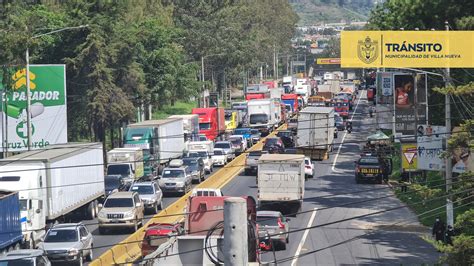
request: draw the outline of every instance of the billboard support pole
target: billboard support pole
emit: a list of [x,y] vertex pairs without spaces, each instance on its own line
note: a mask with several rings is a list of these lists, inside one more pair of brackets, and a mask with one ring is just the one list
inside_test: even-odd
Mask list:
[[31,120],[31,94],[30,90],[29,61],[29,49],[27,46],[26,51],[26,82],[27,102],[27,106],[26,110],[27,118],[27,148],[29,152],[31,149],[31,139],[32,135]]
[[[446,143],[446,149],[448,146],[448,142],[450,137],[451,129],[451,116],[450,99],[451,95],[448,90],[445,96],[445,115],[446,137],[445,139]],[[452,164],[451,157],[447,155],[445,166],[446,194],[448,195],[450,192],[452,184]],[[447,225],[453,226],[454,222],[453,209],[452,197],[448,196],[446,200],[446,216],[447,214],[446,221]],[[445,70],[445,85],[448,89],[451,85],[450,69],[448,66]],[[448,21],[445,21],[445,27],[446,31],[449,31],[449,26]]]

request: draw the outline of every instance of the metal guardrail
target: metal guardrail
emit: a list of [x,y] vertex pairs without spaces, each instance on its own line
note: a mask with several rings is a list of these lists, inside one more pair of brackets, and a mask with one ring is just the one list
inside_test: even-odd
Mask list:
[[[183,196],[149,220],[145,225],[134,233],[130,235],[125,239],[108,250],[95,260],[88,265],[94,266],[106,266],[120,264],[129,264],[141,257],[141,253],[140,244],[143,238],[145,230],[150,223],[173,223],[181,221],[184,217],[183,213],[184,213],[188,197],[190,196],[191,192],[189,192]],[[246,154],[245,153],[238,156],[224,167],[220,169],[209,177],[203,182],[196,186],[196,188],[222,188],[243,170],[246,158]],[[262,149],[265,137],[246,151]],[[285,130],[287,126],[284,124],[277,129],[279,130]],[[272,133],[266,137],[275,136],[276,130]]]

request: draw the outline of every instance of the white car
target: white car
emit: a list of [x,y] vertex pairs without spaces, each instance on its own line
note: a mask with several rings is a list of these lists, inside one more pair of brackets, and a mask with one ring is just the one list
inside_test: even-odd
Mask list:
[[222,166],[226,165],[228,160],[228,156],[223,149],[219,148],[215,148],[213,153],[212,158],[213,165],[218,165]]
[[305,157],[305,177],[308,178],[313,178],[314,172],[314,165],[309,157]]
[[[238,152],[242,152],[246,150],[247,148],[247,142],[245,138],[241,135],[231,135],[228,139],[233,145],[235,150]],[[234,146],[234,143],[237,139],[240,143],[240,149],[236,149],[238,147]]]

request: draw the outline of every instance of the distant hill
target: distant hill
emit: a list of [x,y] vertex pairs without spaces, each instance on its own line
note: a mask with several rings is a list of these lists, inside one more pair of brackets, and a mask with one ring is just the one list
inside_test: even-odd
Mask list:
[[302,26],[307,25],[315,25],[323,23],[335,23],[353,21],[366,21],[371,9],[374,7],[375,3],[381,1],[373,0],[289,0],[289,1],[293,8],[300,18],[298,25]]

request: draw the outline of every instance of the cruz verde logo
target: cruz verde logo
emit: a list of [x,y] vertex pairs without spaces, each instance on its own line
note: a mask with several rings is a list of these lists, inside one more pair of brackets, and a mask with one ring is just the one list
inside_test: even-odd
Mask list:
[[378,41],[374,40],[367,36],[364,41],[360,40],[358,41],[358,45],[357,49],[358,53],[358,58],[363,62],[367,64],[371,64],[372,63],[377,59],[379,54],[378,47]]
[[[28,133],[27,124],[25,120],[24,122],[22,122],[18,123],[16,127],[16,131],[17,135],[21,138],[26,139],[28,138],[27,131]],[[32,130],[31,129],[31,133],[33,136],[35,132],[35,128],[33,124],[31,124]]]
[[[13,89],[17,90],[24,86],[26,86],[26,68],[25,68],[18,70],[12,77],[12,78],[15,82],[13,88]],[[36,85],[33,81],[36,79],[36,75],[30,69],[29,73],[30,81],[30,89],[32,90],[36,89]]]

